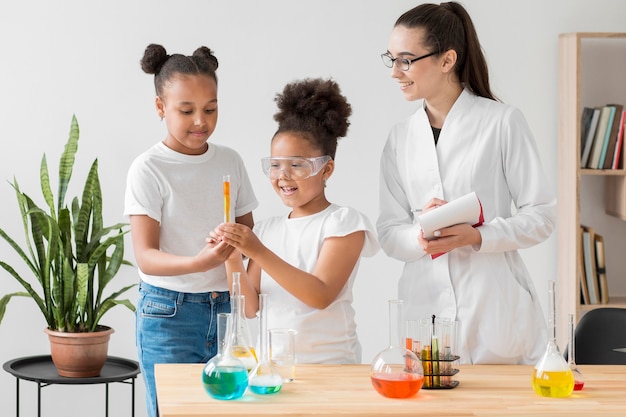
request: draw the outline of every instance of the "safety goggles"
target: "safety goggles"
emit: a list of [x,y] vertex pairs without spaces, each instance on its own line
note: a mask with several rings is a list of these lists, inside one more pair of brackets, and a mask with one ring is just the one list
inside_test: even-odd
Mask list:
[[265,157],[261,159],[262,167],[263,171],[268,178],[272,180],[278,179],[281,175],[281,170],[286,179],[295,180],[303,180],[318,174],[328,161],[332,159],[329,155],[311,158],[291,157]]

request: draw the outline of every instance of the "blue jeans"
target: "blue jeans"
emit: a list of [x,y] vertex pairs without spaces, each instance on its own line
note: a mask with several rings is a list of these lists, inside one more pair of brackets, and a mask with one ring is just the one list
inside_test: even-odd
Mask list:
[[139,363],[145,384],[148,416],[157,417],[156,392],[154,373],[154,365],[158,363],[204,363],[217,354],[217,313],[230,312],[230,296],[228,292],[182,293],[157,287],[141,282],[139,289],[136,318],[136,340]]

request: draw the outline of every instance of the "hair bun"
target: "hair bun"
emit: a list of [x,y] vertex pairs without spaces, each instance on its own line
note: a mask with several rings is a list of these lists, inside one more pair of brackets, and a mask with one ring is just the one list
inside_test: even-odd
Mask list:
[[163,65],[169,58],[164,47],[160,45],[156,44],[151,44],[146,47],[143,57],[140,62],[142,70],[146,73],[151,74],[157,74]]
[[201,46],[194,51],[193,56],[195,56],[200,57],[205,59],[209,62],[211,66],[213,71],[217,70],[219,64],[217,59],[213,53],[213,51],[209,48],[205,46]]

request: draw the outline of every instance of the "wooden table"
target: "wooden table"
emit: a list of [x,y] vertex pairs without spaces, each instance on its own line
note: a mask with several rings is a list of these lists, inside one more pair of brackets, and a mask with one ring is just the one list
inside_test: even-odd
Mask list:
[[370,365],[298,365],[296,381],[284,385],[280,392],[273,395],[259,396],[248,391],[241,399],[229,401],[215,400],[205,393],[201,380],[202,364],[162,364],[155,367],[158,404],[161,417],[222,416],[347,416],[405,416],[409,415],[440,416],[583,416],[626,416],[626,365],[578,365],[585,378],[585,388],[566,398],[547,398],[536,395],[531,386],[532,366],[496,365],[460,365],[460,371],[454,378],[460,382],[455,389],[433,390],[421,389],[416,396],[408,399],[389,399],[378,394],[372,386],[369,377]]

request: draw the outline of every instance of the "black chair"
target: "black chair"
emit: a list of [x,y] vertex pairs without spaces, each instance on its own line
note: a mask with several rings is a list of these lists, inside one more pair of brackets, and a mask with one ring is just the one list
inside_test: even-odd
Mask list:
[[626,308],[596,308],[584,314],[577,325],[575,331],[575,360],[577,364],[626,364]]

